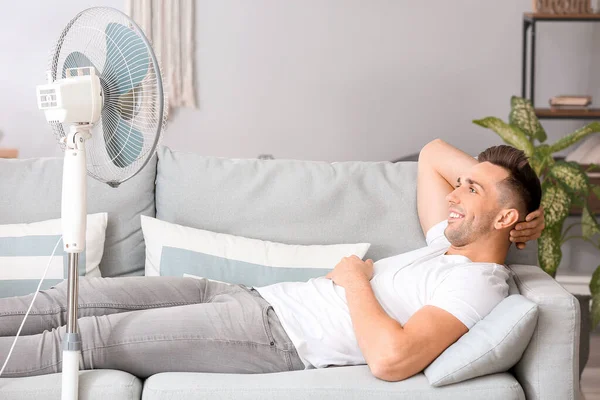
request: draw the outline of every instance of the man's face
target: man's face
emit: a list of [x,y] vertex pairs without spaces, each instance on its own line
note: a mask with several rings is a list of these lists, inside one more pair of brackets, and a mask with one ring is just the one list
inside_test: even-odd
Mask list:
[[483,162],[473,166],[466,176],[461,176],[454,189],[446,198],[449,205],[448,226],[445,231],[446,236],[453,246],[464,246],[493,231],[494,227],[494,220],[501,208],[499,200],[500,196],[497,184],[508,177],[508,172],[502,168],[488,162]]

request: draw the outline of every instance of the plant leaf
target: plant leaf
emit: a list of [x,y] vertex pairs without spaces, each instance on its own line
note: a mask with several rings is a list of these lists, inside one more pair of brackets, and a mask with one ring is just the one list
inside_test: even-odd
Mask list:
[[591,329],[594,331],[600,322],[600,294],[597,294],[592,297],[591,315],[592,321]]
[[581,224],[582,222],[582,236],[587,239],[590,239],[594,235],[600,232],[600,226],[594,216],[590,211],[587,205],[582,210]]
[[531,140],[536,139],[541,142],[544,142],[547,138],[546,132],[541,125],[536,115],[530,100],[514,96],[511,99],[511,111],[509,115],[509,124],[517,127],[528,136]]
[[551,154],[550,145],[543,144],[536,147],[532,156],[529,161],[531,166],[540,178],[546,167],[551,166],[555,163],[555,161]]
[[558,140],[557,142],[550,146],[552,153],[565,149],[569,147],[583,138],[593,133],[600,132],[600,122],[593,122],[576,131],[571,134],[564,137]]
[[596,295],[600,294],[600,266],[598,266],[598,267],[593,274],[590,283],[589,288],[590,286],[590,291],[593,296]]
[[586,173],[596,171],[600,169],[600,165],[592,163],[590,164],[589,164],[587,169],[585,171]]
[[558,225],[553,227],[547,227],[543,230],[538,242],[538,259],[540,266],[545,272],[554,277],[562,257],[562,253],[560,239],[560,234],[562,225]]
[[592,296],[592,305],[591,309],[592,323],[592,329],[593,331],[600,322],[600,267],[599,265],[593,274],[589,285]]
[[597,198],[600,199],[600,186],[596,185],[592,185],[591,189]]
[[558,225],[562,226],[564,219],[568,216],[572,200],[571,195],[560,185],[552,184],[551,179],[546,179],[542,185],[542,199],[541,204],[544,208],[544,213],[545,223],[547,227],[554,227]]
[[583,208],[587,203],[587,199],[582,197],[574,196],[573,195],[571,205]]
[[561,161],[555,163],[550,170],[549,174],[566,187],[571,194],[575,194],[575,193],[587,196],[589,189],[589,180],[587,174],[582,169],[580,165],[574,162],[567,162]]
[[525,152],[527,157],[531,157],[534,151],[533,145],[520,128],[507,124],[498,118],[494,117],[485,117],[487,118],[472,121],[476,124],[494,131],[508,144]]

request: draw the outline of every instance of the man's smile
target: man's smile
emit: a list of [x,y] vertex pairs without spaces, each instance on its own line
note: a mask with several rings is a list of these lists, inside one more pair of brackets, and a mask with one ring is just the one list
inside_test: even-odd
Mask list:
[[457,212],[459,211],[454,210],[450,210],[448,218],[449,223],[451,221],[459,220],[464,218],[464,214]]

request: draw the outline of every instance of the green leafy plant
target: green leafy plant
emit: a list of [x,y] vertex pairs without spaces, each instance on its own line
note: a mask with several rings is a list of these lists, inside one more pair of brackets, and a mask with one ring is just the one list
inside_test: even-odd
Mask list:
[[[542,203],[546,225],[538,242],[538,258],[540,267],[554,278],[562,257],[561,246],[569,240],[577,238],[590,242],[600,250],[600,226],[595,216],[591,211],[588,200],[591,193],[600,199],[600,186],[591,184],[586,173],[598,167],[592,164],[585,172],[579,164],[573,162],[557,161],[552,155],[571,146],[587,136],[600,131],[600,122],[593,122],[559,140],[551,145],[544,143],[547,139],[547,135],[539,121],[529,100],[513,96],[511,100],[511,109],[508,124],[495,116],[473,121],[476,124],[494,131],[508,144],[521,150],[529,157],[530,164],[540,179],[542,186]],[[590,289],[592,296],[592,316],[593,328],[600,323],[600,265],[593,274],[590,284]],[[569,214],[572,206],[582,207],[581,221],[563,229],[564,222]],[[571,228],[577,225],[581,225],[582,235],[566,236]]]

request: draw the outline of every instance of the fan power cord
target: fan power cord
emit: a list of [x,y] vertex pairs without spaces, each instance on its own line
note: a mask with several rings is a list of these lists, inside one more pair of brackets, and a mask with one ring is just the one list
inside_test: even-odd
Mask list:
[[63,237],[61,236],[57,242],[54,248],[47,265],[45,269],[42,277],[37,287],[36,291],[28,309],[18,330],[6,359],[0,371],[0,377],[4,371],[11,356],[15,346],[18,338],[26,320],[30,312],[44,280],[49,269],[50,264],[55,254],[57,248],[59,244]]

